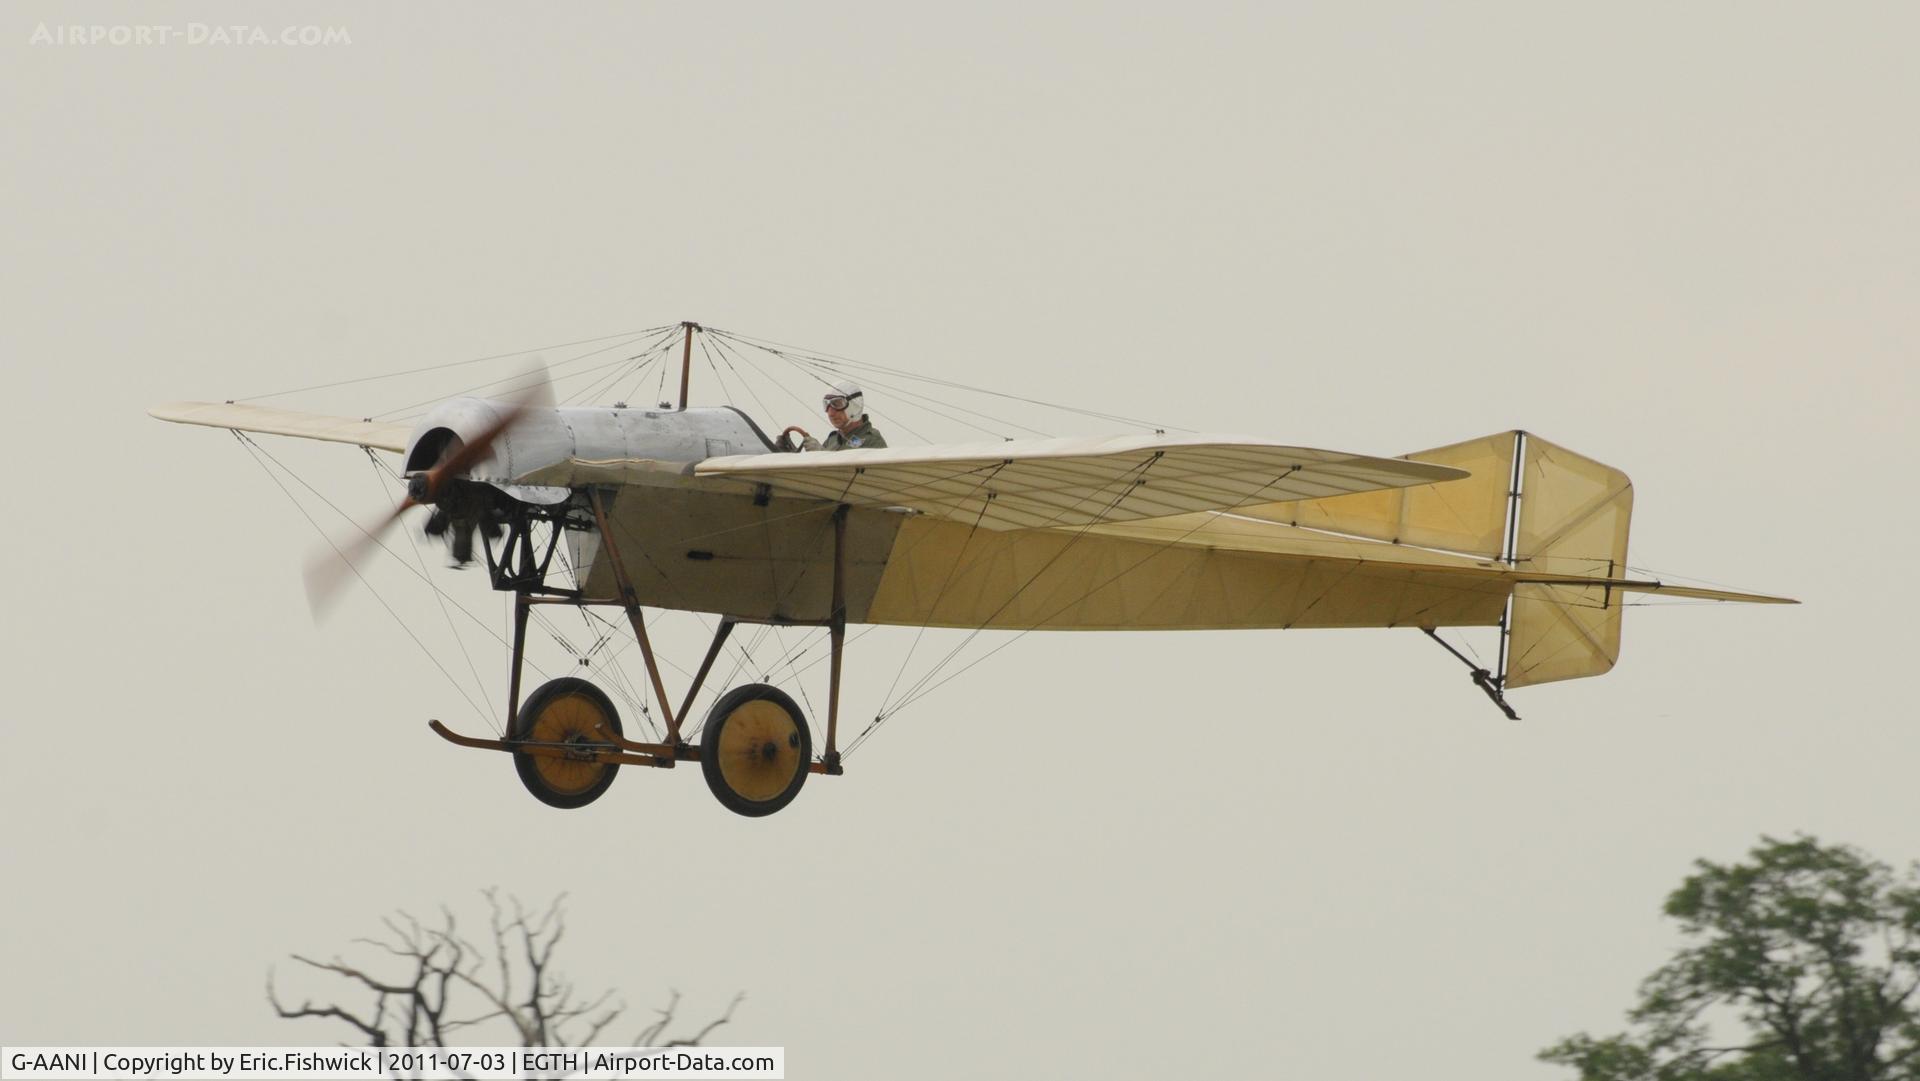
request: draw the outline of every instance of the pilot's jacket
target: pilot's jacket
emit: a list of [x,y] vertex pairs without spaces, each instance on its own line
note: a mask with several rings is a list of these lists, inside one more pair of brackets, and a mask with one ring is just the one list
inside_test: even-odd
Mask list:
[[870,449],[883,448],[887,445],[883,437],[872,424],[870,417],[863,416],[859,424],[848,433],[844,434],[837,429],[829,433],[821,444],[820,449],[827,451],[834,451],[852,449]]
[[871,417],[860,417],[860,421],[845,435],[837,428],[833,428],[826,439],[820,442],[820,449],[827,451],[853,451],[860,448],[869,451],[887,444]]

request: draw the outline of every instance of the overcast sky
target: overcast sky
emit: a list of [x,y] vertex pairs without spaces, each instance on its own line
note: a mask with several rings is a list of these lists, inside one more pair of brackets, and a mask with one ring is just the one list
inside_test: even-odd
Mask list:
[[[642,1013],[677,987],[692,1018],[748,993],[725,1042],[785,1046],[791,1078],[1244,1075],[1548,1080],[1533,1052],[1573,1031],[1617,1029],[1637,981],[1677,944],[1658,907],[1696,858],[1735,859],[1762,835],[1804,831],[1903,863],[1920,856],[1911,631],[1920,165],[1912,5],[965,5],[579,5],[503,12],[436,4],[57,6],[23,2],[0,11],[0,86],[7,113],[0,285],[12,491],[0,791],[0,1041],[9,1044],[315,1044],[347,1032],[274,1020],[260,993],[270,963],[295,997],[332,990],[287,969],[287,952],[331,953],[395,908],[478,910],[478,888],[571,898],[569,969],[584,986],[618,985]],[[1397,454],[1520,426],[1627,471],[1636,484],[1632,561],[1661,573],[1802,597],[1802,608],[1682,605],[1629,611],[1621,663],[1609,676],[1515,692],[1518,724],[1493,712],[1457,663],[1412,630],[1027,636],[888,723],[837,778],[815,778],[784,813],[748,821],[718,807],[694,770],[626,774],[590,809],[561,813],[526,796],[505,757],[443,745],[424,720],[488,731],[461,693],[479,694],[433,597],[399,576],[381,590],[453,679],[364,591],[316,628],[299,580],[315,531],[231,437],[149,420],[154,402],[235,398],[686,320],[1098,411],[1363,453]],[[351,40],[325,46],[34,44],[38,28],[84,25],[343,27]],[[392,498],[355,449],[261,440],[340,506],[370,514]],[[849,654],[849,714],[871,715],[912,632],[881,632]],[[358,416],[408,405],[407,389],[380,382],[279,401]],[[498,627],[504,609],[476,575],[443,575],[447,590]],[[700,627],[665,617],[662,647],[690,668]],[[505,667],[484,635],[468,645],[497,703]],[[876,391],[876,419],[909,415]]]

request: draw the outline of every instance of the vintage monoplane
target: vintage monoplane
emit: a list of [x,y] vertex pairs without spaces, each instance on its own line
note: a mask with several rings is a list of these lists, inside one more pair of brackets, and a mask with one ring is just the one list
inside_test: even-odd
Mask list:
[[[1682,586],[1629,574],[1626,560],[1632,488],[1624,473],[1525,432],[1513,430],[1389,459],[1243,438],[1157,434],[791,453],[737,408],[686,406],[687,359],[698,325],[686,324],[678,408],[561,407],[470,397],[442,401],[410,427],[229,403],[173,403],[150,410],[160,420],[363,446],[402,455],[409,493],[382,528],[413,506],[433,507],[427,528],[468,553],[477,536],[493,586],[515,599],[505,739],[472,738],[430,721],[433,731],[460,746],[510,752],[529,792],[553,807],[582,807],[603,794],[620,766],[698,761],[716,798],[740,815],[769,815],[793,800],[809,773],[838,774],[842,658],[849,624],[1013,630],[1133,630],[1376,627],[1499,627],[1498,665],[1481,669],[1453,648],[1484,692],[1510,717],[1507,690],[1608,672],[1619,655],[1623,599],[1640,592],[1725,601],[1793,603],[1784,598]],[[613,606],[625,610],[666,728],[660,742],[628,740],[610,696],[580,677],[558,678],[520,696],[528,614],[535,605]],[[732,630],[741,623],[829,627],[830,671],[822,753],[798,704],[772,684],[748,683],[720,695],[691,745],[686,717]],[[642,616],[647,607],[718,614],[718,628],[679,708],[673,709]],[[576,577],[570,586],[549,574],[563,539]]]

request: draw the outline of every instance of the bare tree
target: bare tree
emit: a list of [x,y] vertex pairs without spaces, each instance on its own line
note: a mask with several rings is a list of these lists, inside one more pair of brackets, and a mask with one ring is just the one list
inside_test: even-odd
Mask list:
[[[592,1046],[627,1013],[627,1005],[611,990],[585,996],[553,966],[554,954],[565,933],[564,893],[535,917],[514,898],[504,900],[492,889],[482,891],[488,902],[490,949],[477,946],[462,934],[452,911],[442,905],[439,924],[428,926],[404,911],[384,918],[385,937],[355,939],[351,945],[385,956],[375,965],[351,964],[339,954],[324,962],[294,953],[293,962],[344,980],[371,1003],[357,1011],[336,1001],[317,1006],[311,999],[291,1008],[280,999],[271,968],[266,985],[267,999],[280,1018],[327,1018],[350,1025],[369,1046],[442,1047],[491,1042],[487,1033],[507,1027],[522,1047]],[[668,1037],[680,1004],[680,993],[671,990],[666,1003],[626,1046],[697,1046],[715,1030],[731,1020],[745,993],[735,995],[723,1014],[687,1035]]]

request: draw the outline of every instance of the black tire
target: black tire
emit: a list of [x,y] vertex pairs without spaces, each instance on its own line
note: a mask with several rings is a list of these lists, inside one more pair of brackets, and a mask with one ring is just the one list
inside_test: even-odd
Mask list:
[[[522,703],[509,736],[510,740],[573,744],[586,748],[614,748],[607,739],[605,729],[617,736],[623,735],[617,711],[606,694],[584,679],[565,677],[547,682],[531,693]],[[600,797],[611,784],[619,768],[616,763],[584,761],[514,753],[515,768],[523,784],[536,799],[551,806],[566,809],[583,807]]]
[[771,685],[755,683],[734,688],[721,697],[710,710],[701,734],[700,757],[702,770],[711,791],[725,807],[743,816],[762,817],[780,810],[793,800],[806,780],[812,760],[810,731],[805,716],[789,695]]

